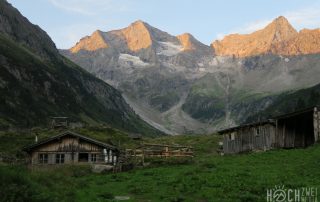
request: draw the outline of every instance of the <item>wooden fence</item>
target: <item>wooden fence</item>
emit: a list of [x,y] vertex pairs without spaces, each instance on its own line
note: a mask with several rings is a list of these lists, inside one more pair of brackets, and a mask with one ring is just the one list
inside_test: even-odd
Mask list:
[[3,153],[0,153],[0,163],[3,163],[13,165],[22,164],[26,164],[26,162],[27,162],[25,158],[17,158],[16,156]]
[[128,149],[126,150],[126,154],[127,156],[136,157],[143,157],[141,158],[154,157],[166,158],[173,157],[193,157],[193,148],[188,146],[169,145],[155,144],[142,144],[141,146],[135,149]]

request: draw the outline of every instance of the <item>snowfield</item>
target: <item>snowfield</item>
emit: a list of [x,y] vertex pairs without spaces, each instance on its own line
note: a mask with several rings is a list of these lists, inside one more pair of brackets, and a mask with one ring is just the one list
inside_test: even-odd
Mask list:
[[183,46],[174,44],[175,43],[169,42],[157,42],[161,45],[160,46],[157,52],[158,55],[173,56],[177,54],[183,50]]
[[147,63],[141,60],[139,57],[128,54],[123,54],[121,53],[119,57],[119,61],[120,60],[127,63],[132,63],[133,66],[147,66],[150,64],[148,63]]

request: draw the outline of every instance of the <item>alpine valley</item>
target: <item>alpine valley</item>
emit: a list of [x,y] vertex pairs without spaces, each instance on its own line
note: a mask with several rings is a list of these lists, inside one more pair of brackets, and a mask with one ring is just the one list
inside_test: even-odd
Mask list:
[[304,29],[299,32],[292,27],[286,18],[281,16],[275,19],[263,29],[250,34],[231,34],[220,40],[215,40],[210,47],[200,42],[189,33],[173,36],[152,26],[145,22],[139,20],[123,29],[106,32],[97,30],[92,35],[82,38],[78,43],[68,50],[60,50],[62,54],[94,75],[121,91],[126,100],[135,111],[147,122],[157,128],[169,134],[192,133],[209,133],[219,129],[258,119],[262,116],[267,117],[274,113],[279,113],[274,105],[281,106],[281,110],[287,112],[295,108],[318,103],[313,99],[308,99],[319,92],[320,87],[314,85],[319,84],[320,62],[320,29],[310,30]]

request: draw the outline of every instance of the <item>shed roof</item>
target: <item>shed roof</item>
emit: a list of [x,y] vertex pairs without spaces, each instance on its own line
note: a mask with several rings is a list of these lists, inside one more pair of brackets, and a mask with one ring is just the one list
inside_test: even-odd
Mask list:
[[218,133],[224,133],[240,129],[248,127],[252,127],[262,125],[269,124],[273,124],[276,122],[272,119],[269,119],[271,120],[257,122],[246,124],[241,125],[234,127],[229,128],[222,130],[218,131]]
[[65,132],[59,134],[55,136],[53,136],[49,138],[44,139],[36,143],[31,145],[24,148],[22,149],[25,151],[30,151],[34,148],[60,138],[65,136],[70,135],[68,136],[78,137],[78,138],[86,141],[103,147],[111,149],[118,149],[114,146],[100,141],[84,136],[74,132],[69,131],[65,131]]
[[299,110],[289,113],[284,114],[277,116],[274,117],[274,119],[282,119],[291,117],[306,113],[311,112],[313,112],[316,108],[317,110],[320,109],[320,107],[318,106],[313,106],[311,107],[310,107]]
[[313,112],[315,109],[319,110],[320,108],[319,106],[313,106],[304,109],[298,110],[294,112],[284,114],[277,116],[275,116],[271,119],[264,121],[260,122],[256,122],[247,124],[240,125],[235,127],[229,128],[222,130],[218,131],[218,133],[224,133],[236,130],[247,127],[251,127],[255,126],[262,125],[270,123],[272,124],[275,123],[276,120],[283,119],[299,115],[305,113]]

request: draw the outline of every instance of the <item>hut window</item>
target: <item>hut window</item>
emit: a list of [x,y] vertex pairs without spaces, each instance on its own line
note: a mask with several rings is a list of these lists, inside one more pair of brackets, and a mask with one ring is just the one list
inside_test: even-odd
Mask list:
[[91,154],[91,162],[97,162],[97,154]]
[[89,154],[87,153],[79,153],[79,162],[88,162],[89,160]]
[[56,154],[56,164],[63,164],[64,162],[65,155],[63,154]]
[[229,135],[229,140],[235,140],[235,133],[234,132],[230,134]]
[[256,136],[259,136],[261,132],[259,127],[257,127],[256,130]]
[[39,163],[42,164],[47,164],[48,162],[48,154],[39,154],[39,158],[38,156],[39,160]]

